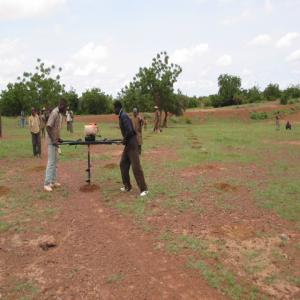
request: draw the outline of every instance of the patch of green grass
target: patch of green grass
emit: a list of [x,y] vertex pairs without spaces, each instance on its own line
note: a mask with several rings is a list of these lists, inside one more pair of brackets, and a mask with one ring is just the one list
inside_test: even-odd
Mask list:
[[17,299],[33,299],[39,293],[39,289],[36,285],[36,284],[30,281],[20,281],[22,282],[18,282],[11,291],[14,295],[19,295],[21,296]]
[[0,232],[5,232],[9,230],[12,226],[11,224],[5,221],[1,221],[0,219]]
[[300,190],[300,186],[297,180],[289,178],[288,180],[282,180],[275,182],[270,182],[268,186],[265,190],[260,191],[256,192],[258,193],[259,204],[265,208],[273,210],[277,213],[283,218],[292,221],[296,222],[300,222],[300,204],[299,200]]
[[118,202],[114,205],[117,209],[126,214],[130,214],[135,216],[136,217],[140,217],[145,215],[146,214],[147,200],[148,199],[137,199],[132,202]]
[[116,283],[122,281],[124,279],[124,275],[122,274],[112,274],[114,275],[110,275],[106,280],[107,283],[110,284]]
[[268,284],[266,285],[271,285],[275,283],[277,280],[278,279],[276,275],[269,275],[271,276],[266,277],[264,281],[264,283]]
[[246,299],[245,296],[248,291],[242,285],[238,283],[236,278],[232,272],[224,268],[223,266],[219,265],[215,268],[210,266],[203,261],[195,261],[194,259],[190,259],[187,263],[187,267],[195,269],[200,270],[201,273],[210,286],[220,291],[232,299]]

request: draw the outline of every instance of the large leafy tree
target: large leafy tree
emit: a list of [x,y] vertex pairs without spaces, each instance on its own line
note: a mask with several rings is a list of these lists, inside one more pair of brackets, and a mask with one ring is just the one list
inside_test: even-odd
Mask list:
[[32,107],[39,109],[43,106],[54,107],[57,103],[59,99],[65,91],[65,85],[60,83],[60,75],[62,68],[57,69],[54,65],[48,66],[38,58],[34,73],[28,72],[24,72],[22,76],[18,77],[16,83],[8,83],[6,90],[2,91],[0,104],[4,115],[18,115],[22,109],[28,113]]
[[279,99],[281,96],[281,92],[278,84],[276,84],[270,83],[265,89],[263,92],[265,99],[270,100],[270,101],[273,100]]
[[236,104],[235,97],[237,95],[240,93],[241,83],[241,79],[240,77],[227,74],[223,74],[218,77],[218,79],[219,93],[218,91],[219,99],[218,106],[225,106],[232,105]]
[[171,63],[167,52],[160,52],[152,59],[152,63],[150,67],[139,68],[139,71],[133,79],[134,80],[121,91],[120,98],[124,100],[125,104],[130,104],[128,108],[132,109],[133,100],[129,100],[130,97],[135,100],[140,99],[139,101],[148,102],[141,106],[153,110],[153,105],[158,105],[160,112],[165,112],[165,116],[163,126],[167,126],[167,117],[169,112],[177,114],[181,114],[182,110],[174,93],[174,85],[176,82],[178,77],[182,71],[182,69],[179,65]]
[[81,112],[82,112],[86,114],[107,114],[112,112],[112,103],[113,99],[111,96],[107,95],[99,89],[98,88],[95,88],[88,90],[83,93],[80,99],[80,106]]

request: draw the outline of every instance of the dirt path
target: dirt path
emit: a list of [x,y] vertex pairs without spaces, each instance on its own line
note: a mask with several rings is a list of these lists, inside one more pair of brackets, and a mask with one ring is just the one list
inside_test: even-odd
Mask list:
[[[14,276],[38,283],[39,292],[35,299],[223,299],[222,295],[208,286],[201,277],[199,273],[185,267],[186,257],[170,255],[156,248],[157,240],[155,236],[142,230],[130,219],[104,204],[98,190],[91,193],[80,193],[78,187],[82,184],[80,176],[69,176],[66,168],[67,164],[61,163],[60,168],[61,179],[69,193],[68,198],[61,202],[60,213],[53,221],[47,221],[43,222],[47,235],[25,234],[15,234],[9,242],[2,239],[0,257],[4,264],[3,268],[2,287],[6,290],[7,279]],[[39,246],[40,242],[45,240],[57,246],[42,250]]]

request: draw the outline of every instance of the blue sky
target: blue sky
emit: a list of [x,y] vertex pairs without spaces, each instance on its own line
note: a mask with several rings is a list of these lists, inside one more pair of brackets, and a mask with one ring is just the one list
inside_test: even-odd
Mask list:
[[153,56],[159,51],[166,50],[174,61],[181,65],[183,70],[176,87],[189,95],[205,95],[217,92],[217,76],[226,73],[238,75],[242,78],[243,87],[247,88],[256,85],[263,89],[269,82],[278,83],[283,89],[290,84],[300,84],[300,0],[164,0],[140,1],[100,0],[0,0],[0,89],[4,89],[8,82],[13,81],[24,71],[32,71],[37,57],[47,62],[63,67],[62,80],[68,87],[72,86],[80,93],[88,88],[99,87],[107,93],[115,95],[134,75],[140,66],[150,65]]

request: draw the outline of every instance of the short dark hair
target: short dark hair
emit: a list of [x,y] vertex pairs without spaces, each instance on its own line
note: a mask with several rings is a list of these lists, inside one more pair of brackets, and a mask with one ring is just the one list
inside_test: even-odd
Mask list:
[[117,108],[122,108],[122,105],[121,101],[117,100],[114,102],[114,107]]
[[59,102],[59,105],[67,106],[68,104],[65,98],[61,98]]

